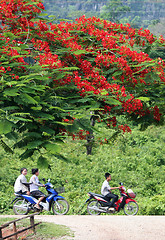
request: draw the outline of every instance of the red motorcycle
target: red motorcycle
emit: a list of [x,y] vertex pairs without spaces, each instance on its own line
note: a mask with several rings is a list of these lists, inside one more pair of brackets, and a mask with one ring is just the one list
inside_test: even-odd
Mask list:
[[130,189],[127,190],[127,194],[126,191],[126,190],[122,183],[120,183],[121,187],[119,189],[121,197],[119,198],[117,202],[115,202],[113,210],[112,211],[112,206],[110,209],[110,202],[108,201],[107,200],[105,196],[98,194],[97,194],[90,192],[87,194],[90,196],[86,201],[87,204],[88,202],[87,208],[87,212],[91,215],[99,215],[102,213],[113,213],[118,212],[122,209],[123,209],[125,214],[128,215],[136,215],[138,211],[139,208],[137,203],[134,199],[136,196],[136,194]]

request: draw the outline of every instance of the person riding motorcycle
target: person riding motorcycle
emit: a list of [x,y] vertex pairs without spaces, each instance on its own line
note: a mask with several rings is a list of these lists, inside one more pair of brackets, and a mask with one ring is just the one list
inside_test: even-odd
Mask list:
[[105,177],[106,179],[103,183],[101,189],[101,194],[108,200],[106,201],[110,201],[111,198],[113,200],[110,203],[109,210],[114,210],[114,204],[118,199],[118,195],[112,193],[111,190],[118,189],[121,187],[110,187],[109,182],[110,180],[111,182],[111,177],[110,173],[106,172],[108,173],[105,173]]
[[39,203],[47,196],[39,190],[39,187],[45,187],[45,184],[40,183],[38,178],[39,172],[38,168],[34,168],[33,170],[32,168],[32,173],[33,175],[30,180],[30,193],[33,197],[38,198],[39,198],[37,204],[33,207],[37,207],[35,208],[40,209]]
[[20,173],[21,171],[21,175],[18,176],[15,182],[14,187],[14,192],[17,194],[25,194],[30,195],[30,192],[28,186],[27,180],[25,176],[27,173],[27,169],[25,168],[21,168]]

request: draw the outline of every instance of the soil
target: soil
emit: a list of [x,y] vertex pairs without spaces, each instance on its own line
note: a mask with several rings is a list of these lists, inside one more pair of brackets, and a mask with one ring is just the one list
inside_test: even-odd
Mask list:
[[[13,228],[6,228],[2,230],[2,236],[5,237],[10,235],[14,233],[12,229]],[[19,239],[21,240],[25,240],[27,235],[34,233],[31,231],[33,230],[26,230],[28,231],[18,234]],[[11,236],[13,237],[6,238],[9,240],[15,240],[15,236]],[[19,230],[22,230],[24,228],[19,228]]]
[[[46,222],[51,222],[57,224],[64,225],[70,228],[74,233],[74,237],[69,237],[67,236],[60,239],[62,240],[106,240],[104,239],[112,240],[165,240],[165,216],[130,216],[102,215],[98,216],[80,215],[68,215],[64,216],[50,215],[39,215],[34,218]],[[2,216],[5,217],[14,217],[12,216]]]
[[40,215],[35,218],[47,222],[52,222],[56,224],[65,225],[69,227],[74,233],[74,238],[69,237],[63,238],[67,240],[71,239],[76,240],[106,240],[104,239],[111,240],[165,240],[165,216],[125,216],[107,215],[93,216],[85,215],[73,216],[69,215],[63,216],[55,216],[57,215],[51,216]]

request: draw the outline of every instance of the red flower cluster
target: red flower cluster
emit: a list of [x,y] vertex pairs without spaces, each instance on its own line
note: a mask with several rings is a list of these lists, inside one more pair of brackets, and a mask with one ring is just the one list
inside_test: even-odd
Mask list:
[[[129,24],[125,25],[114,23],[94,17],[90,18],[83,16],[72,23],[64,22],[57,24],[46,24],[45,21],[35,21],[35,16],[43,10],[44,8],[41,0],[31,0],[35,4],[30,4],[29,0],[0,0],[0,6],[1,10],[0,17],[3,26],[0,28],[1,32],[12,32],[18,36],[18,40],[13,40],[0,34],[0,38],[5,40],[5,46],[2,46],[1,54],[4,54],[13,58],[13,61],[20,62],[20,68],[27,64],[22,56],[18,57],[19,53],[14,47],[25,43],[25,41],[29,43],[35,51],[35,59],[43,68],[53,72],[50,78],[50,80],[54,88],[63,85],[74,85],[82,97],[92,92],[101,103],[100,108],[100,113],[109,114],[116,114],[126,112],[129,114],[135,114],[141,117],[152,112],[156,120],[159,121],[161,115],[157,106],[152,109],[145,109],[141,101],[135,98],[132,92],[139,91],[139,87],[143,91],[147,92],[147,87],[154,83],[150,73],[156,74],[157,76],[155,83],[165,82],[165,75],[164,71],[165,63],[161,58],[155,61],[142,51],[138,51],[132,50],[138,48],[143,50],[144,47],[149,46],[157,40],[149,30],[137,29],[132,28]],[[116,117],[109,118],[107,124],[117,127],[117,122]],[[131,132],[127,125],[120,125],[119,128],[125,132]],[[7,71],[12,71],[1,66],[0,69],[0,76]],[[84,139],[86,133],[80,131],[78,135],[80,139]],[[164,37],[160,37],[159,42],[163,45],[165,41]],[[19,75],[14,73],[13,77],[19,80]],[[57,68],[61,74],[60,77],[55,73]],[[74,71],[68,71],[70,67],[75,67]],[[108,96],[112,100],[107,103]],[[113,103],[113,99],[118,101]],[[116,105],[120,105],[117,110]],[[67,123],[67,118],[63,120]]]
[[[73,140],[80,140],[78,139],[82,140],[86,140],[87,139],[87,135],[91,134],[88,132],[90,131],[80,130],[76,133],[68,132],[64,129],[61,129],[62,136],[63,135],[67,134],[67,135],[72,137]],[[71,122],[67,119],[63,120],[66,122]],[[67,120],[69,121],[66,121]]]
[[128,125],[124,124],[126,125],[119,125],[119,127],[118,128],[124,132],[122,133],[129,132],[131,133],[131,130]]
[[156,105],[153,109],[153,112],[154,118],[156,121],[160,121],[160,116],[162,115],[159,111],[159,109]]
[[112,124],[113,127],[116,127],[117,123],[116,117],[114,115],[114,117],[107,119],[107,125],[109,128]]

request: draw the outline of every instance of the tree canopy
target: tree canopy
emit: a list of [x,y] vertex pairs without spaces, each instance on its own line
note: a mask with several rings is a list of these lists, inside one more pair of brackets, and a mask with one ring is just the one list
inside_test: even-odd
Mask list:
[[[13,151],[14,148],[18,147],[24,150],[21,158],[31,157],[37,150],[40,154],[39,161],[45,162],[44,154],[48,151],[60,157],[62,150],[61,144],[66,135],[71,135],[74,140],[77,136],[81,139],[87,138],[89,146],[91,144],[92,134],[95,129],[93,124],[97,121],[116,131],[131,132],[130,126],[118,120],[119,116],[128,118],[145,126],[163,121],[164,113],[164,90],[165,76],[164,72],[165,62],[160,58],[154,60],[149,57],[148,52],[155,46],[165,46],[165,40],[162,36],[157,40],[149,30],[131,28],[130,24],[122,25],[94,17],[90,18],[83,16],[71,23],[65,22],[55,24],[51,18],[45,18],[43,13],[44,7],[41,0],[0,0],[1,11],[0,16],[1,21],[0,32],[0,127],[1,143],[6,150]],[[6,138],[13,140],[15,144],[10,148],[6,142]]]

